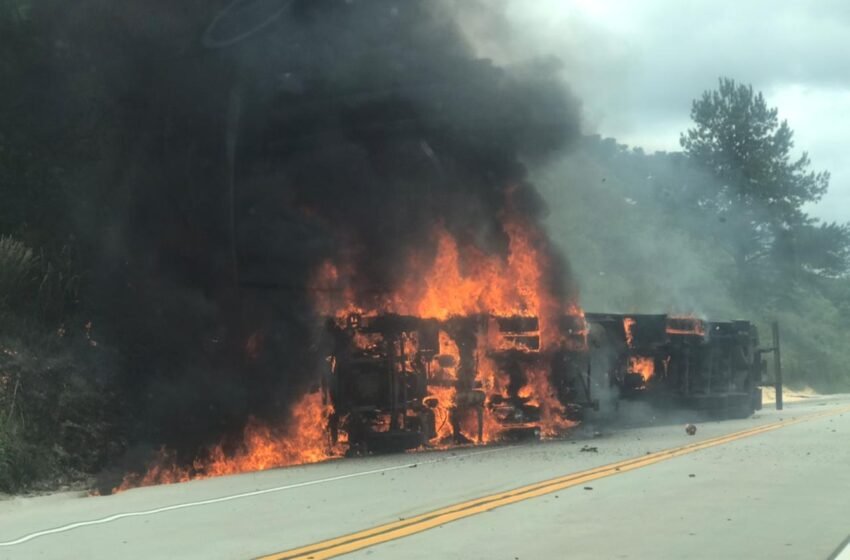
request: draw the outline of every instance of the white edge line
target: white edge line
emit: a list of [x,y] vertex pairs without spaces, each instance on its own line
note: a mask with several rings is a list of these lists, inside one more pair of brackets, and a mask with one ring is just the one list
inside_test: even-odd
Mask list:
[[848,536],[842,543],[839,547],[833,554],[829,556],[828,560],[846,560],[850,559],[850,536]]
[[69,531],[89,526],[103,524],[126,518],[147,516],[182,509],[226,502],[261,495],[337,481],[420,466],[502,451],[517,446],[503,446],[462,454],[443,456],[434,459],[341,475],[297,483],[244,493],[226,496],[199,501],[171,505],[153,509],[131,512],[114,514],[104,518],[67,524],[62,526],[31,533],[10,541],[0,542],[0,547],[7,547],[22,544],[40,537]]

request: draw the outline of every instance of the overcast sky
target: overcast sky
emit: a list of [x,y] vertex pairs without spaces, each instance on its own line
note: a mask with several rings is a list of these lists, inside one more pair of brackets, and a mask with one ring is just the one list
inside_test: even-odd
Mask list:
[[780,118],[786,118],[796,134],[796,148],[809,151],[814,169],[832,172],[830,193],[810,212],[827,220],[850,221],[850,61],[850,0],[793,1],[789,0],[495,0],[504,2],[513,40],[498,31],[480,35],[493,53],[504,48],[503,56],[537,55],[550,53],[564,60],[569,82],[583,103],[586,130],[617,138],[621,142],[651,150],[678,150],[679,133],[688,127],[691,102],[705,90],[716,86],[719,75],[728,76],[764,92],[769,104],[779,108]]

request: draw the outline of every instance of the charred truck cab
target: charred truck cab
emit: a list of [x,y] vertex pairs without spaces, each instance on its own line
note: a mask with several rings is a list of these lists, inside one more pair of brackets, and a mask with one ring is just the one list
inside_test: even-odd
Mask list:
[[328,319],[327,326],[333,337],[333,351],[329,359],[330,369],[325,386],[335,410],[329,420],[331,444],[339,443],[341,431],[347,439],[349,453],[416,448],[426,443],[435,434],[435,414],[426,389],[428,370],[421,365],[438,356],[437,327],[435,322],[407,316],[387,315],[368,317],[352,314],[342,320]]
[[484,318],[479,316],[459,317],[443,321],[390,314],[367,316],[353,314],[341,319],[328,319],[327,325],[335,340],[326,387],[335,410],[330,419],[330,437],[333,444],[339,442],[341,433],[347,439],[350,453],[410,449],[426,445],[483,441],[485,395],[476,379],[478,337]]
[[[334,410],[329,422],[330,443],[347,442],[351,453],[458,444],[539,438],[550,426],[565,426],[578,419],[590,396],[587,384],[585,327],[582,317],[564,318],[560,343],[554,350],[542,351],[539,318],[524,316],[504,317],[476,314],[440,320],[390,314],[370,315],[351,314],[345,317],[325,319],[333,341],[325,390]],[[551,396],[545,404],[539,395]]]
[[587,320],[590,326],[591,367],[607,371],[608,385],[615,388],[621,400],[645,400],[658,407],[704,411],[721,418],[746,417],[761,408],[761,386],[765,368],[756,327],[747,321],[710,322],[696,317],[633,314],[629,315],[588,313]]

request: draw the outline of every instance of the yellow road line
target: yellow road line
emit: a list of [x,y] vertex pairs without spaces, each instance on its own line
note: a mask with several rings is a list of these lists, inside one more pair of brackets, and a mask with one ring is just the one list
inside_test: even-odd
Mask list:
[[850,411],[850,406],[839,409],[826,411],[777,422],[634,458],[547,480],[449,506],[403,520],[389,523],[354,533],[259,558],[258,560],[322,560],[350,553],[365,548],[418,533],[441,525],[508,505],[579,485],[590,481],[644,467],[679,456],[760,434],[798,423]]

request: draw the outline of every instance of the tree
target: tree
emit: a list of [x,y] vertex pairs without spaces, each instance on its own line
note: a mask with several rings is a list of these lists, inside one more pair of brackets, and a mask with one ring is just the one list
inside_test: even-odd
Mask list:
[[792,230],[788,230],[781,240],[777,239],[774,245],[775,256],[795,269],[826,277],[839,277],[847,273],[850,260],[850,225],[846,224],[830,223],[820,223],[810,218],[807,222]]
[[795,159],[792,153],[794,147],[793,132],[785,120],[779,121],[777,108],[768,108],[762,93],[754,93],[752,86],[740,84],[731,79],[720,78],[718,90],[707,91],[693,103],[691,114],[694,126],[681,135],[680,143],[687,157],[710,174],[714,181],[700,193],[698,205],[709,212],[713,212],[724,225],[722,238],[733,257],[740,273],[744,273],[753,262],[769,257],[781,257],[789,253],[789,240],[804,239],[807,249],[823,250],[819,256],[807,255],[821,264],[812,264],[813,269],[828,269],[832,273],[847,271],[847,249],[836,241],[847,242],[845,226],[830,225],[817,227],[816,222],[803,211],[804,204],[818,201],[827,190],[830,176],[827,171],[817,172],[809,170],[810,160],[806,152]]

